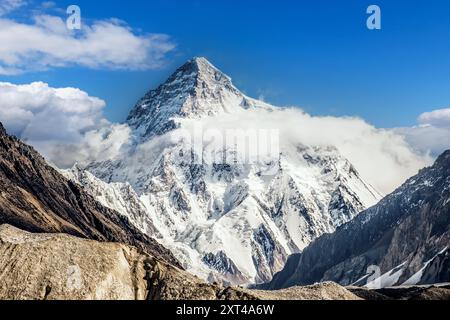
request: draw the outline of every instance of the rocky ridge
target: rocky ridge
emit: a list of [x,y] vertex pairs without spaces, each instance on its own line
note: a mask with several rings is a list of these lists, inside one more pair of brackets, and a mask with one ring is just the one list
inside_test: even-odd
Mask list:
[[80,186],[72,181],[65,178],[31,147],[23,143],[16,138],[8,135],[0,123],[0,224],[9,224],[30,232],[65,233],[94,240],[119,242],[135,246],[178,266],[180,265],[176,258],[166,249],[151,237],[151,232],[145,234],[138,230],[129,220],[118,213],[103,206]]

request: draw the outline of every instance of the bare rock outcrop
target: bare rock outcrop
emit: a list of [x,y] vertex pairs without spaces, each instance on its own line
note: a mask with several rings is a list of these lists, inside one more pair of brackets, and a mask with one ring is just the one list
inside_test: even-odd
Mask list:
[[145,275],[145,271],[141,262],[144,258],[136,249],[122,244],[112,243],[103,243],[77,238],[63,234],[34,234],[25,232],[8,225],[1,225],[0,230],[0,289],[0,299],[24,300],[69,299],[80,300],[91,299],[144,299],[146,295],[146,285],[142,280]]

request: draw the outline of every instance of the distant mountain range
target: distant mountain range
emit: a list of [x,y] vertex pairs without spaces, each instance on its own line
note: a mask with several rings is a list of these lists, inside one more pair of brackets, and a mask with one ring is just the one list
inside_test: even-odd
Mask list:
[[443,283],[450,282],[450,151],[447,151],[438,158],[433,166],[422,170],[391,194],[386,197],[373,207],[361,213],[353,220],[338,228],[335,233],[324,235],[315,241],[300,254],[296,254],[290,257],[284,269],[276,275],[271,282],[259,287],[267,289],[274,289],[325,281],[334,281],[342,285],[365,286],[372,288],[381,288],[394,286]]

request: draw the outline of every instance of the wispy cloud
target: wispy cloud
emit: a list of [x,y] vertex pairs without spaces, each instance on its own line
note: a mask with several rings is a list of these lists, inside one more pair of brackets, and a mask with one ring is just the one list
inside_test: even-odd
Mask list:
[[[245,112],[221,115],[203,121],[203,129],[222,130],[230,128],[263,129],[277,129],[280,133],[280,150],[292,150],[292,146],[333,146],[356,167],[364,179],[386,195],[391,192],[408,178],[417,173],[419,169],[430,164],[433,160],[427,155],[418,153],[413,150],[403,137],[389,130],[374,127],[362,119],[356,117],[312,116],[295,107],[290,109],[275,109],[275,111],[259,110],[246,110]],[[185,127],[190,128],[190,120],[182,123]]]
[[96,69],[110,69],[143,70],[160,67],[168,53],[174,50],[175,46],[169,36],[164,34],[149,34],[141,35],[123,22],[116,19],[94,21],[90,24],[84,23],[81,30],[73,31],[66,28],[66,23],[61,17],[42,14],[34,17],[31,23],[22,23],[6,18],[0,18],[0,74],[10,75],[61,67],[78,66]]
[[429,112],[424,113],[419,116],[418,121],[421,125],[428,125],[438,127],[446,128],[450,128],[450,108],[446,108],[444,109],[440,109]]
[[396,128],[392,130],[398,134],[403,136],[410,145],[417,151],[424,154],[429,154],[434,157],[436,157],[444,151],[450,149],[450,108],[445,108],[424,113],[419,116],[417,122],[418,122],[417,126],[411,127]]
[[26,5],[27,1],[23,0],[4,0],[0,1],[0,17],[6,15],[23,6]]

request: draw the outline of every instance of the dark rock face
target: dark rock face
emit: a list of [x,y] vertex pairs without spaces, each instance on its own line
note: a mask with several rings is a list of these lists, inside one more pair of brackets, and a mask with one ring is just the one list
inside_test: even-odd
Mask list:
[[431,283],[435,282],[438,283],[442,283],[447,282],[450,278],[450,248],[437,255],[428,265],[423,272],[421,281],[424,283]]
[[224,252],[222,251],[221,251],[216,254],[210,253],[206,254],[203,258],[203,260],[206,264],[223,273],[229,273],[233,274],[235,273],[237,268],[232,260],[228,258]]
[[0,137],[4,137],[2,136],[6,135],[6,131],[2,124],[0,122]]
[[2,125],[0,123],[0,224],[9,224],[29,232],[63,233],[99,241],[119,242],[135,246],[174,265],[179,266],[178,262],[169,251],[164,248],[154,240],[143,234],[134,227],[124,218],[114,211],[106,208],[96,201],[78,185],[66,179],[58,172],[46,163],[45,159],[38,154],[33,148],[23,143],[14,137],[8,136]]
[[215,254],[209,253],[204,256],[202,260],[206,265],[224,275],[228,275],[234,278],[239,282],[244,280],[244,277],[234,263],[223,251],[220,251]]
[[287,260],[288,256],[285,251],[274,239],[276,239],[275,235],[267,229],[264,225],[260,225],[260,227],[254,231],[253,238],[254,241],[252,245],[254,252],[253,257],[254,265],[257,266],[258,277],[262,283],[269,281],[272,274],[271,270],[275,270],[277,271],[281,270],[283,266],[283,262]]
[[305,285],[322,281],[334,281],[343,285],[366,285],[369,267],[374,265],[380,268],[382,274],[399,272],[399,277],[387,285],[402,285],[416,275],[414,284],[424,284],[450,282],[449,260],[450,236],[450,150],[439,157],[433,166],[422,170],[393,193],[385,198],[377,205],[365,211],[352,221],[338,228],[335,233],[324,235],[314,242],[301,253],[290,257],[284,270],[277,274],[271,282],[261,287],[271,289],[288,287],[294,285]]

